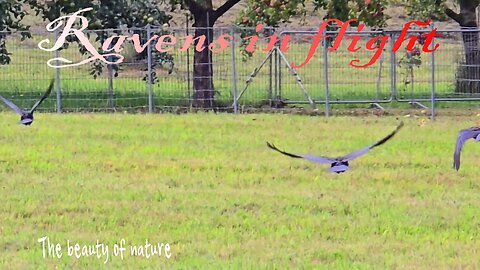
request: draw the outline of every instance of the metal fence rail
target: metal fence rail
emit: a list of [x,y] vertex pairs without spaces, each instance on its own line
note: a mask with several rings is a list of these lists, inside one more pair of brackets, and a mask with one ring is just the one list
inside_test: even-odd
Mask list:
[[[464,64],[464,46],[461,33],[471,32],[478,35],[478,29],[436,30],[443,35],[433,41],[441,46],[432,54],[421,53],[414,56],[418,61],[410,59],[412,53],[406,51],[405,46],[397,52],[392,52],[393,42],[401,31],[357,31],[353,29],[347,32],[338,50],[331,51],[332,39],[324,39],[307,65],[296,69],[291,65],[303,62],[312,44],[312,36],[316,35],[318,30],[266,29],[265,32],[276,33],[280,39],[289,36],[289,50],[281,50],[280,41],[270,50],[266,50],[271,41],[261,33],[255,47],[258,51],[246,56],[241,37],[254,29],[231,27],[214,27],[214,41],[224,35],[233,36],[227,48],[218,52],[212,52],[213,82],[215,93],[214,107],[238,112],[240,106],[282,106],[286,104],[307,104],[312,107],[325,106],[326,115],[330,115],[330,105],[335,104],[370,104],[381,109],[384,103],[405,102],[433,109],[435,101],[480,101],[480,93],[461,93],[456,90],[456,81],[461,80],[476,80],[458,72]],[[51,78],[56,78],[55,93],[41,106],[44,111],[68,112],[73,111],[108,111],[135,109],[151,112],[167,108],[189,108],[193,105],[195,86],[194,62],[195,44],[184,50],[180,49],[196,29],[182,28],[164,28],[149,26],[144,28],[85,31],[94,45],[100,49],[102,45],[95,41],[96,36],[139,35],[142,44],[154,36],[168,35],[177,41],[168,53],[160,53],[157,47],[164,48],[155,40],[140,53],[136,52],[131,41],[125,41],[121,54],[126,58],[118,67],[97,62],[75,67],[56,69],[46,66],[48,59],[62,57],[74,61],[80,61],[90,56],[79,53],[79,45],[73,40],[65,47],[52,53],[40,50],[37,46],[39,41],[48,38],[52,45],[58,37],[58,33],[42,32],[32,32],[32,39],[21,40],[21,33],[0,33],[6,35],[6,41],[12,60],[10,64],[0,66],[0,94],[24,107],[28,106],[41,95]],[[376,50],[364,49],[369,39],[379,35],[389,36],[389,40],[379,59],[371,66],[364,68],[355,68],[350,65],[351,60],[358,59],[360,63],[367,63]],[[361,35],[357,44],[363,48],[355,52],[348,51],[353,35]],[[430,29],[408,31],[411,35],[418,36]],[[338,32],[328,32],[334,37]]]

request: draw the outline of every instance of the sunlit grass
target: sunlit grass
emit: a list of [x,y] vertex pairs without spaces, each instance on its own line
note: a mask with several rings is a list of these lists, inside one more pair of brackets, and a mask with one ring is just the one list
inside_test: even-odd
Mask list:
[[31,127],[17,126],[18,116],[10,113],[0,113],[0,141],[0,269],[97,268],[104,264],[95,257],[77,259],[69,257],[43,259],[38,238],[46,235],[65,246],[66,239],[88,245],[98,240],[112,245],[124,237],[130,243],[141,244],[147,237],[150,242],[168,242],[172,247],[172,259],[126,257],[124,261],[114,258],[106,264],[107,268],[242,269],[302,268],[309,269],[478,269],[479,225],[478,177],[479,143],[467,142],[463,153],[461,171],[457,174],[452,168],[452,153],[458,129],[475,125],[479,117],[441,117],[433,122],[428,120],[421,126],[421,118],[403,118],[406,127],[390,141],[351,163],[352,170],[339,175],[326,172],[327,166],[286,157],[267,149],[264,141],[270,141],[291,152],[342,155],[371,143],[392,131],[399,122],[395,117],[378,118],[314,117],[286,115],[230,115],[224,114],[150,115],[96,114],[39,114]]

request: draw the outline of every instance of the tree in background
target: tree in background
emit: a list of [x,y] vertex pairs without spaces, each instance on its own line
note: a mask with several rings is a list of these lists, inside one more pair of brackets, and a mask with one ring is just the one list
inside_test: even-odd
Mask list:
[[[214,35],[213,28],[218,19],[239,2],[241,0],[231,0],[223,1],[219,7],[215,9],[212,0],[202,0],[198,1],[188,0],[169,0],[168,3],[171,7],[171,11],[184,10],[189,12],[193,21],[195,45],[199,42],[198,37],[205,36],[205,47],[212,43]],[[208,48],[206,48],[200,51],[194,50],[193,85],[194,89],[193,100],[193,105],[197,107],[209,108],[214,106],[214,98],[215,92],[213,80],[213,63],[212,54]]]
[[4,65],[9,64],[11,60],[10,55],[7,49],[6,42],[6,36],[12,31],[20,31],[22,36],[22,40],[31,36],[28,31],[29,27],[22,24],[21,21],[25,16],[27,14],[24,10],[22,4],[17,1],[13,0],[5,0],[0,2],[0,31],[2,31],[0,34],[0,65]]
[[[478,30],[476,10],[480,4],[480,0],[457,0],[456,2],[459,6],[460,11],[458,14],[447,6],[447,0],[428,0],[424,1],[416,0],[404,0],[409,15],[414,18],[424,19],[430,17],[432,18],[445,19],[445,15],[457,22],[461,28],[468,29],[474,29]],[[466,31],[462,33],[465,56],[463,63],[459,67],[457,71],[456,92],[465,93],[480,93],[480,74],[479,33],[476,31]]]
[[[205,43],[207,47],[213,40],[213,27],[216,21],[241,0],[227,0],[215,10],[212,0],[195,1],[191,0],[165,0],[161,1],[151,0],[109,0],[91,1],[79,0],[75,1],[59,0],[46,1],[24,0],[45,19],[51,21],[62,15],[72,13],[84,8],[93,6],[93,11],[84,14],[93,25],[88,29],[117,28],[122,26],[131,27],[143,27],[148,23],[154,25],[162,25],[172,19],[161,8],[160,4],[168,5],[171,12],[182,10],[189,11],[194,22],[192,27],[196,27],[194,35],[196,45],[199,36],[205,36]],[[201,51],[195,50],[194,55],[193,81],[194,93],[194,105],[200,107],[214,107],[214,95],[212,55],[207,48]],[[101,62],[92,63],[92,72],[94,76],[100,74],[102,70]],[[173,63],[173,58],[165,53],[156,58],[159,61]],[[101,34],[96,37],[98,42],[102,43],[108,36]],[[82,53],[86,53],[84,48]]]
[[[159,8],[159,3],[155,0],[104,0],[96,1],[78,0],[74,1],[60,0],[41,1],[31,0],[24,0],[30,7],[36,11],[36,15],[41,15],[43,19],[50,22],[60,17],[91,6],[94,10],[81,14],[89,19],[89,25],[88,30],[113,29],[110,31],[95,31],[95,38],[99,45],[99,52],[104,41],[113,34],[121,34],[122,28],[136,28],[144,27],[148,24],[158,25],[162,25],[172,18]],[[103,72],[103,66],[101,60],[97,60],[92,63],[91,73],[95,78]],[[173,58],[169,55],[164,53],[155,55],[155,59],[160,63],[169,62],[173,63]],[[142,40],[146,41],[146,35],[145,31],[136,31]],[[82,54],[86,54],[89,52],[80,44],[79,49]],[[116,77],[119,69],[119,65],[109,65],[114,69]],[[73,36],[69,36],[69,42],[75,42],[77,41]],[[90,37],[90,32],[86,34]],[[141,56],[145,57],[145,53]]]
[[[277,27],[283,24],[288,24],[292,18],[298,16],[305,17],[306,13],[306,6],[310,2],[303,0],[295,0],[291,1],[285,0],[249,0],[249,4],[246,9],[242,11],[237,21],[239,25],[250,27],[252,29],[259,23],[272,27]],[[311,2],[315,11],[321,10],[327,12],[323,19],[328,19],[335,18],[344,21],[354,18],[359,20],[351,25],[353,26],[360,22],[370,26],[382,28],[385,25],[386,17],[383,12],[387,2],[386,0],[344,0],[340,1],[322,0],[314,0]],[[245,37],[256,33],[253,30],[246,29],[242,31],[241,36]],[[330,25],[326,30],[334,30],[337,25]],[[244,57],[250,57],[251,53],[244,51]],[[242,45],[245,46],[249,40],[242,40]],[[272,33],[264,33],[269,36]]]
[[[480,69],[479,38],[479,33],[475,31],[471,32],[463,32],[462,37],[464,45],[465,57],[465,65],[460,65],[457,74],[456,91],[464,93],[480,93]],[[478,30],[476,10],[480,3],[480,0],[459,0],[460,8],[460,13],[457,13],[447,7],[445,10],[446,15],[453,19],[455,21],[463,28],[474,28]]]
[[[305,4],[309,1],[301,0],[247,0],[247,5],[246,9],[242,11],[239,17],[238,23],[243,26],[254,27],[259,23],[264,23],[267,28],[269,26],[274,27],[278,26],[282,23],[288,23],[295,16],[301,16],[305,15]],[[223,2],[218,8],[214,9],[212,0],[202,0],[198,1],[188,0],[169,0],[168,2],[172,11],[179,10],[185,10],[189,11],[193,18],[195,30],[194,39],[203,35],[206,37],[205,44],[209,44],[212,42],[214,33],[212,28],[220,17],[237,4],[241,0],[228,0]],[[330,16],[341,18],[356,16],[367,23],[379,25],[384,23],[383,8],[384,0],[377,0],[337,1],[316,0],[312,1],[317,9],[324,9],[328,10]],[[213,67],[212,54],[206,49],[199,52],[195,50],[194,55],[194,72],[193,76],[194,96],[194,105],[198,107],[204,107],[206,108],[214,106],[214,99],[215,91],[213,81]],[[254,31],[244,31],[241,36],[245,36]],[[349,5],[343,5],[344,2]]]
[[360,22],[364,23],[369,26],[376,27],[381,27],[385,26],[386,20],[387,18],[384,13],[384,9],[390,3],[386,0],[344,0],[340,1],[320,0],[314,0],[314,2],[316,9],[322,9],[327,11],[326,19],[329,18],[336,18],[342,21],[345,21],[352,18],[356,18]]

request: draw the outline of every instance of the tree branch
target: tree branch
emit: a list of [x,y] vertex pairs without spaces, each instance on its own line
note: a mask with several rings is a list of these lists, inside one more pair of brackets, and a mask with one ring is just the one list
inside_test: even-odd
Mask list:
[[239,2],[241,1],[239,0],[229,0],[224,3],[224,4],[214,11],[213,18],[214,22],[215,21],[220,17],[223,15],[235,5]]
[[454,20],[461,25],[462,25],[462,19],[460,14],[455,13],[452,9],[448,8],[445,9],[445,14],[449,17]]

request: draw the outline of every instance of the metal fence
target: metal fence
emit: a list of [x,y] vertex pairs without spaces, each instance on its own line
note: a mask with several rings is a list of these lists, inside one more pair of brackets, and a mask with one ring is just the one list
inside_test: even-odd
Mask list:
[[[331,104],[369,104],[382,109],[384,103],[405,102],[433,109],[436,101],[480,101],[480,94],[459,92],[455,84],[461,78],[459,71],[464,63],[465,44],[462,39],[462,33],[471,32],[478,34],[479,29],[447,30],[436,30],[443,36],[433,41],[441,46],[433,53],[422,53],[414,56],[403,47],[397,52],[392,52],[392,46],[400,31],[347,31],[339,48],[333,51],[327,50],[332,44],[332,39],[323,39],[311,60],[303,67],[295,69],[292,64],[302,63],[305,59],[318,30],[275,29],[275,34],[281,38],[289,36],[288,50],[282,52],[279,41],[271,50],[266,50],[271,40],[260,34],[254,55],[245,55],[241,33],[254,30],[233,26],[213,28],[213,41],[226,34],[234,37],[225,50],[211,53],[215,108],[238,112],[241,107],[276,107],[291,104],[307,104],[313,107],[325,106],[325,114],[329,116]],[[141,53],[136,52],[130,40],[125,42],[120,53],[126,59],[117,67],[96,62],[74,67],[55,69],[47,66],[46,62],[52,58],[62,57],[77,62],[90,57],[79,53],[79,45],[72,40],[68,46],[54,52],[41,51],[38,47],[38,41],[49,38],[51,46],[56,40],[58,33],[42,32],[32,32],[32,39],[21,40],[21,33],[4,33],[11,60],[10,64],[0,66],[0,94],[26,108],[41,95],[51,78],[56,78],[55,93],[40,107],[45,111],[69,112],[74,111],[103,111],[136,109],[151,112],[168,109],[188,108],[194,106],[194,55],[195,45],[182,50],[186,37],[193,34],[196,29],[180,28],[161,28],[149,26],[144,28],[86,31],[95,47],[101,48],[95,37],[104,36],[125,35],[129,37],[138,33],[142,44],[150,38],[167,34],[176,39],[176,44],[171,46],[169,52],[160,53],[155,40]],[[367,63],[376,50],[368,50],[364,47],[371,38],[379,35],[389,36],[389,42],[379,58],[373,65],[365,68],[355,68],[350,65],[351,60],[358,59],[360,63]],[[355,52],[347,51],[354,36],[360,36],[357,45],[362,48]],[[413,36],[430,31],[430,29],[408,31]],[[326,32],[334,37],[336,32]]]

